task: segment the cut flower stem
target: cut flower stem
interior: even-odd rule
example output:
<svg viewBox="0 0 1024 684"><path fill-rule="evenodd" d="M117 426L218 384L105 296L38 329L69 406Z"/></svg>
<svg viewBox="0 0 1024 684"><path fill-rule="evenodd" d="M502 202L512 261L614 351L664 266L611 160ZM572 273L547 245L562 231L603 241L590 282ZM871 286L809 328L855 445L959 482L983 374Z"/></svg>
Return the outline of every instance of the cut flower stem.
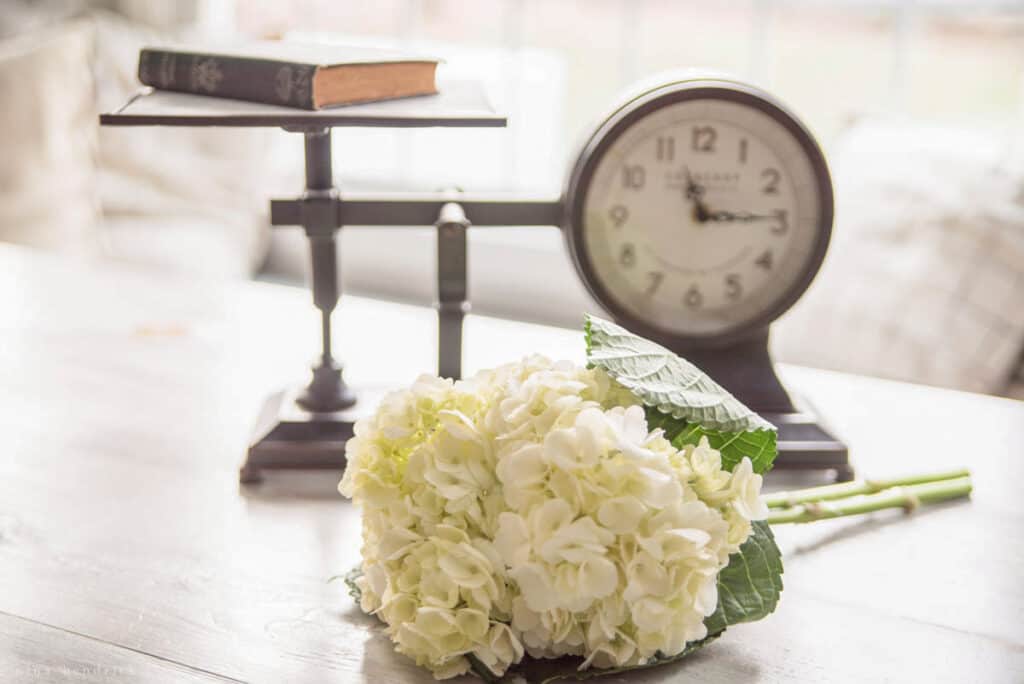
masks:
<svg viewBox="0 0 1024 684"><path fill-rule="evenodd" d="M792 491L779 492L765 495L761 498L769 508L790 508L802 503L831 500L858 495L871 494L895 487L913 485L965 477L969 477L970 473L966 468L948 471L914 475L897 478L877 480L859 480Z"/></svg>
<svg viewBox="0 0 1024 684"><path fill-rule="evenodd" d="M831 518L855 515L891 508L902 508L909 513L919 506L968 496L973 488L968 470L948 472L942 479L936 475L920 476L888 481L886 487L877 489L878 481L854 482L774 495L764 498L772 509L766 520L770 524L802 523ZM769 498L776 500L783 494L790 498L781 500L793 504L783 508L768 502ZM864 489L856 486L868 484L874 488ZM836 493L840 487L845 488L845 494Z"/></svg>

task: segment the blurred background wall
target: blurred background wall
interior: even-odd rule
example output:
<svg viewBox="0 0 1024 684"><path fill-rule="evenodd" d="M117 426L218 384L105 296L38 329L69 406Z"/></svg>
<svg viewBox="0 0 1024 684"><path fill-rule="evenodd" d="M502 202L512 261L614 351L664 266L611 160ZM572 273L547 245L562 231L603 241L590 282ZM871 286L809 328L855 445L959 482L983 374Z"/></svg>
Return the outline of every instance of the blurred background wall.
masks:
<svg viewBox="0 0 1024 684"><path fill-rule="evenodd" d="M835 239L824 269L807 296L776 327L773 346L782 360L993 393L1018 393L1024 343L1024 3L1000 1L741 0L717 3L659 0L379 0L371 3L330 0L109 0L46 2L7 1L0 10L0 143L5 151L0 177L0 239L142 263L154 268L302 284L306 247L298 231L268 229L265 199L300 188L301 144L285 132L162 129L98 130L94 114L120 105L135 88L136 50L146 42L217 41L257 38L392 45L444 57L443 78L479 78L511 120L507 130L338 130L335 134L336 173L343 192L433 191L456 186L472 193L558 194L579 140L631 83L666 69L707 66L762 84L787 102L817 134L832 163L837 199ZM471 238L471 294L476 312L574 326L584 310L597 310L579 283L555 229L513 228L475 231ZM349 292L424 303L434 299L434 241L429 230L351 228L342 233L342 274Z"/></svg>

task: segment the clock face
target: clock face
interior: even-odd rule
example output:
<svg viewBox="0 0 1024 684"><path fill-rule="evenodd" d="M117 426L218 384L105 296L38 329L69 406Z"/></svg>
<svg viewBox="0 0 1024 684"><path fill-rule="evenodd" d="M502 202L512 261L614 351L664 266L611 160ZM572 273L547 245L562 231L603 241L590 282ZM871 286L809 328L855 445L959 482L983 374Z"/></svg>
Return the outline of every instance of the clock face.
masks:
<svg viewBox="0 0 1024 684"><path fill-rule="evenodd" d="M603 130L578 170L571 248L591 291L618 317L676 336L711 339L770 322L798 297L819 267L830 231L832 215L831 188L820 151L803 128L783 110L751 92L708 87L683 89L643 103Z"/></svg>

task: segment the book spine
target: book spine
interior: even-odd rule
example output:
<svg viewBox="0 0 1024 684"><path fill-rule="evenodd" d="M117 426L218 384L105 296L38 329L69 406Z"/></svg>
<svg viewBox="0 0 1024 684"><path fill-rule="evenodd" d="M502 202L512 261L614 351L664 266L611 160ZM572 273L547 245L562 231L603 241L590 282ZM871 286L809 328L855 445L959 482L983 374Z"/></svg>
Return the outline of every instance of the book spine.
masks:
<svg viewBox="0 0 1024 684"><path fill-rule="evenodd" d="M317 66L244 57L193 53L145 48L140 52L138 72L139 79L143 84L160 89L314 110L313 77Z"/></svg>

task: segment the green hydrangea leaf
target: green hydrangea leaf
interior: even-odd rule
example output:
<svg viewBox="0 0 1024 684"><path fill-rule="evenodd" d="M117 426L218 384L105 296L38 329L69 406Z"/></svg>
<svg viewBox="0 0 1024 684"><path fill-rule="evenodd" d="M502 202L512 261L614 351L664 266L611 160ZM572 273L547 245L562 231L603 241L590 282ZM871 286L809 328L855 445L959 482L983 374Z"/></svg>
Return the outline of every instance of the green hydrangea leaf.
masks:
<svg viewBox="0 0 1024 684"><path fill-rule="evenodd" d="M710 446L721 453L723 468L730 471L745 457L750 457L754 472L763 473L770 469L777 455L777 432L773 429L764 429L736 432L708 429L703 426L675 418L649 406L646 410L648 425L651 430L661 428L665 433L666 438L678 449L688 444L698 445L701 437L707 437Z"/></svg>
<svg viewBox="0 0 1024 684"><path fill-rule="evenodd" d="M608 321L588 315L585 320L585 331L588 359L591 365L599 367L632 392L646 405L649 427L663 429L668 439L678 448L688 444L697 444L701 437L706 437L710 445L721 452L724 469L730 470L745 457L750 457L755 472L764 473L770 468L777 454L777 432L773 426L733 396L694 365L661 346L634 334Z"/></svg>
<svg viewBox="0 0 1024 684"><path fill-rule="evenodd" d="M656 408L662 412L710 430L737 432L776 429L772 425L743 404L694 365L654 342L638 336L613 323L587 314L584 322L589 364L601 368L641 399L645 405Z"/></svg>
<svg viewBox="0 0 1024 684"><path fill-rule="evenodd" d="M737 552L731 555L727 566L718 575L718 605L716 611L704 621L709 634L719 634L731 625L759 620L773 612L777 606L783 587L782 579L783 569L781 556L768 523L755 520L751 534Z"/></svg>

